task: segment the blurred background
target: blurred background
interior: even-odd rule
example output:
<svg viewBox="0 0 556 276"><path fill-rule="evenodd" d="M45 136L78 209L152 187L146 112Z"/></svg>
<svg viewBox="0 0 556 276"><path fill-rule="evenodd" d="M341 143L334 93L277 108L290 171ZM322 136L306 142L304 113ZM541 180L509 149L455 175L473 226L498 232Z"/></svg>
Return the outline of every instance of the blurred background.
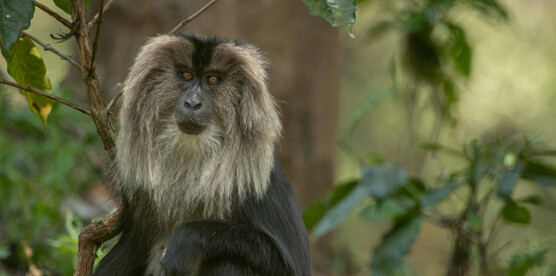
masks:
<svg viewBox="0 0 556 276"><path fill-rule="evenodd" d="M348 181L362 178L361 167L388 162L403 168L409 176L431 185L467 165L459 158L429 149L447 148L460 150L477 138L488 152L490 145L511 144L516 140L534 141L542 150L556 148L556 50L556 2L547 0L460 1L438 0L390 1L373 0L359 1L353 40L343 29L332 28L323 18L310 16L305 5L299 0L272 0L250 1L220 1L185 28L188 32L245 39L259 46L271 62L271 91L280 102L285 129L278 151L301 210L311 209L315 201L330 197L330 189ZM26 107L25 99L12 88L0 87L0 275L72 275L76 252L76 238L82 226L105 215L116 207L105 189L102 174L105 154L93 122L86 116L55 102L46 133L40 121ZM508 202L495 198L481 206L478 237L488 234L488 254L484 255L476 249L469 249L468 275L479 275L483 256L488 257L489 275L556 275L556 206L554 184L536 185L528 180L520 180L512 195L521 198L533 195L543 204L529 206L530 223L498 223L500 211ZM98 55L98 73L106 103L117 89L139 48L149 36L167 32L181 21L204 5L205 1L158 0L117 0L105 14ZM372 255L384 234L396 221L368 221L350 211L331 233L312 239L313 275L379 275ZM445 226L424 221L400 269L383 275L450 275L457 236ZM86 96L80 73L53 54L39 49L45 61L56 95L86 104ZM29 33L67 53L75 52L73 40L61 42L51 39L50 34L64 32L58 23L37 9ZM466 198L469 191L459 189L433 208L439 212L457 217L468 205ZM511 274L511 265L526 268L522 274ZM98 1L91 1L89 8L91 16L98 10ZM381 203L369 197L361 205ZM543 157L544 164L555 164L553 159ZM490 194L487 188L479 188L487 198ZM51 1L43 0L47 6L57 9ZM8 75L2 63L2 75Z"/></svg>

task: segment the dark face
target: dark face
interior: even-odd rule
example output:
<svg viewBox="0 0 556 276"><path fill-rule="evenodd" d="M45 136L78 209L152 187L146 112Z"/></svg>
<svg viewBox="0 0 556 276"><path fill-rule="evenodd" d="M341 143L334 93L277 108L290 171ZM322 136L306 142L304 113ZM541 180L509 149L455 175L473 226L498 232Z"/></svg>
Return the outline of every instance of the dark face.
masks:
<svg viewBox="0 0 556 276"><path fill-rule="evenodd" d="M194 45L195 49L192 54L191 59L191 63L187 65L177 65L176 68L177 77L179 81L179 87L181 94L175 108L174 115L178 126L181 132L192 135L196 135L202 133L211 122L214 106L214 92L222 82L225 74L216 70L211 65L212 50L217 44L211 41L193 39L190 40Z"/></svg>

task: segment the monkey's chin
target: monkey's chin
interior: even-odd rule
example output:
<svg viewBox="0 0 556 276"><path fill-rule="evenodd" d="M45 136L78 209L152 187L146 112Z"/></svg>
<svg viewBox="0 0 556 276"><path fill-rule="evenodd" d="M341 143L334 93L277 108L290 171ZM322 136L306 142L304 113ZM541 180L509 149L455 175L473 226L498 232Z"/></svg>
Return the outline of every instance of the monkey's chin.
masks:
<svg viewBox="0 0 556 276"><path fill-rule="evenodd" d="M182 133L188 134L191 135L197 135L202 133L207 127L207 125L202 125L191 122L180 122L182 123L177 123L178 127Z"/></svg>

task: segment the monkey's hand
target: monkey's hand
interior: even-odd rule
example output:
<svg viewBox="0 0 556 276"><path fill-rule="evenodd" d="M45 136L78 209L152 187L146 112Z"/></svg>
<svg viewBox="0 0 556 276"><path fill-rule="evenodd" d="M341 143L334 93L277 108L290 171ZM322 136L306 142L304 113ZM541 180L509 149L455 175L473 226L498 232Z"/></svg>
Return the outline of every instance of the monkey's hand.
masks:
<svg viewBox="0 0 556 276"><path fill-rule="evenodd" d="M190 222L182 225L176 229L166 249L164 249L163 257L161 261L162 268L164 276L181 275L193 275L197 270L203 258L206 245L206 238L203 232L202 225Z"/></svg>

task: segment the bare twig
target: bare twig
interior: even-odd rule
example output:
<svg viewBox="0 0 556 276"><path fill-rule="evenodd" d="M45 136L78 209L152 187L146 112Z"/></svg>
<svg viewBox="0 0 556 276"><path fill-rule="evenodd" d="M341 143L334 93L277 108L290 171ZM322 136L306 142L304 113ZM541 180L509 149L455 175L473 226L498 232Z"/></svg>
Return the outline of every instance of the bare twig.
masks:
<svg viewBox="0 0 556 276"><path fill-rule="evenodd" d="M82 69L80 65L75 61L68 56L63 54L54 48L49 44L47 44L39 40L35 37L25 32L20 33L29 38L35 42L43 47L45 51L50 51L64 59L69 62L75 67L80 70Z"/></svg>
<svg viewBox="0 0 556 276"><path fill-rule="evenodd" d="M54 11L50 9L44 5L36 1L34 3L36 7L37 7L42 10L46 13L50 15L65 26L71 29L72 27L72 23L64 18L60 15Z"/></svg>
<svg viewBox="0 0 556 276"><path fill-rule="evenodd" d="M123 92L123 89L125 85L125 81L121 83L117 91L114 95L110 101L107 106L107 110L110 111L113 106L119 98Z"/></svg>
<svg viewBox="0 0 556 276"><path fill-rule="evenodd" d="M90 29L99 19L100 16L101 18L101 11L106 11L110 8L112 4L115 0L109 0L104 6L103 10L99 11L88 24L88 28Z"/></svg>
<svg viewBox="0 0 556 276"><path fill-rule="evenodd" d="M192 15L178 24L178 25L169 32L169 34L172 34L178 31L186 25L192 21L219 0L212 0L204 6Z"/></svg>
<svg viewBox="0 0 556 276"><path fill-rule="evenodd" d="M2 79L0 79L0 83L3 84L10 86L15 87L28 92L49 98L53 100L61 103L77 110L81 112L90 116L91 116L91 111L85 108L58 97L45 92L41 90L36 89L32 87L22 85L9 81Z"/></svg>
<svg viewBox="0 0 556 276"><path fill-rule="evenodd" d="M98 47L98 42L100 34L100 32L102 24L102 19L104 8L104 0L100 0L100 4L99 17L98 23L96 29L95 35L93 43L92 56L91 61L91 65L94 65L97 51Z"/></svg>

